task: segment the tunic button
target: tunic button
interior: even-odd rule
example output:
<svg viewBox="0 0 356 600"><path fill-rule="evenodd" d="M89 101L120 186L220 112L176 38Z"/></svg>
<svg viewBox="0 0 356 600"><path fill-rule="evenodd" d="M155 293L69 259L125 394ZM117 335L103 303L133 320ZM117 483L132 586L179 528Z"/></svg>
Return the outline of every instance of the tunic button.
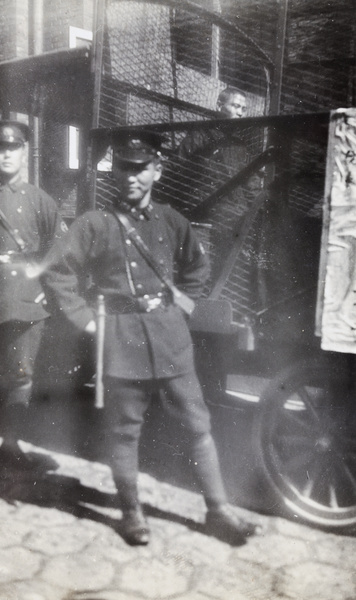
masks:
<svg viewBox="0 0 356 600"><path fill-rule="evenodd" d="M141 221L145 219L143 218L145 218L143 214L141 214L140 213L139 218Z"/></svg>
<svg viewBox="0 0 356 600"><path fill-rule="evenodd" d="M149 297L148 293L147 295L146 293L143 297L144 299L148 299Z"/></svg>
<svg viewBox="0 0 356 600"><path fill-rule="evenodd" d="M18 207L20 208L17 208L17 212L20 213L22 212L22 207Z"/></svg>
<svg viewBox="0 0 356 600"><path fill-rule="evenodd" d="M160 259L159 262L160 265L164 265L164 260Z"/></svg>
<svg viewBox="0 0 356 600"><path fill-rule="evenodd" d="M136 268L137 266L137 262L133 261L130 263L130 265L132 268Z"/></svg>
<svg viewBox="0 0 356 600"><path fill-rule="evenodd" d="M143 288L143 285L139 283L139 284L136 285L136 287L139 291L140 290Z"/></svg>
<svg viewBox="0 0 356 600"><path fill-rule="evenodd" d="M130 239L126 239L125 244L126 242L126 245L130 246L131 244L131 240Z"/></svg>
<svg viewBox="0 0 356 600"><path fill-rule="evenodd" d="M11 275L14 276L18 275L17 274L17 271L13 270L12 272L11 270Z"/></svg>
<svg viewBox="0 0 356 600"><path fill-rule="evenodd" d="M25 190L21 190L21 194L24 195L25 195Z"/></svg>
<svg viewBox="0 0 356 600"><path fill-rule="evenodd" d="M158 239L158 240L161 244L163 241L163 237L160 236Z"/></svg>
<svg viewBox="0 0 356 600"><path fill-rule="evenodd" d="M159 215L156 213L155 215L155 219L159 220L157 219L159 219Z"/></svg>

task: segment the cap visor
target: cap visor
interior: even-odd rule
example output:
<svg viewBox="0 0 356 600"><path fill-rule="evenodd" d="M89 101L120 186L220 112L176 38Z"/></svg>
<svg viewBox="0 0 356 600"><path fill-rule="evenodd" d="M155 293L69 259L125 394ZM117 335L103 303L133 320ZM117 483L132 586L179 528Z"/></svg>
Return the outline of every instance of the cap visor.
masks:
<svg viewBox="0 0 356 600"><path fill-rule="evenodd" d="M154 160L154 157L145 158L139 159L135 159L131 158L131 159L115 156L113 163L119 164L123 166L144 166L148 164Z"/></svg>

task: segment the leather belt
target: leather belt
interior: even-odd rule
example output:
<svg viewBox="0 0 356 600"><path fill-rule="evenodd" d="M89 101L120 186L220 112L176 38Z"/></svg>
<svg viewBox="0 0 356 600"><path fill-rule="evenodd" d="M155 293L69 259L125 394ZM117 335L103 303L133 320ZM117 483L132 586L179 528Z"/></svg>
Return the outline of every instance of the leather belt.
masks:
<svg viewBox="0 0 356 600"><path fill-rule="evenodd" d="M155 295L149 295L147 294L141 297L118 296L106 297L105 300L105 307L107 314L119 314L142 313L147 313L157 309L166 307L172 303L168 295L163 293L159 293Z"/></svg>

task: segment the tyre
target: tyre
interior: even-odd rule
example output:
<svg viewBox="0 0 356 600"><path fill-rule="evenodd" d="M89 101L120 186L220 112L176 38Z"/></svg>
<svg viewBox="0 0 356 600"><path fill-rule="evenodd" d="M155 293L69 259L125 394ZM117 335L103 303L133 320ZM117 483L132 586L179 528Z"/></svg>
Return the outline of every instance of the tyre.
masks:
<svg viewBox="0 0 356 600"><path fill-rule="evenodd" d="M354 401L346 379L335 366L317 361L299 363L284 371L271 382L263 393L254 424L257 447L263 470L280 506L287 515L293 518L297 517L307 523L326 528L348 529L356 524L356 443L355 428L356 420L353 413Z"/></svg>

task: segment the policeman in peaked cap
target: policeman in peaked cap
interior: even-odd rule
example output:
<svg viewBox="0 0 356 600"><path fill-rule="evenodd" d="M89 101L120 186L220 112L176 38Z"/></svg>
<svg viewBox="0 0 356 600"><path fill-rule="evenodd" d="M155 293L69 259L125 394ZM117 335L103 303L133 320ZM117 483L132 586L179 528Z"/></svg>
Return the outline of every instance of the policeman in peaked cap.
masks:
<svg viewBox="0 0 356 600"><path fill-rule="evenodd" d="M43 191L23 181L20 176L28 134L28 128L25 124L11 120L1 120L0 125L0 385L0 421L2 429L3 443L0 449L0 461L21 470L38 466L21 449L17 441L16 430L19 426L25 424L27 419L26 410L29 404L32 389L34 366L39 347L44 320L49 316L42 303L44 295L39 279L27 277L24 265L31 261L41 260L49 249L55 237L61 234L66 227L60 216L55 202Z"/></svg>
<svg viewBox="0 0 356 600"><path fill-rule="evenodd" d="M0 121L0 143L8 144L13 146L16 145L23 146L28 140L29 135L29 131L28 126L23 123L9 120L9 121L3 120L5 121Z"/></svg>
<svg viewBox="0 0 356 600"><path fill-rule="evenodd" d="M113 149L113 175L117 188L112 210L91 211L79 217L70 228L68 236L53 247L49 255L51 266L44 281L52 311L64 312L70 321L78 327L89 332L95 332L95 313L73 283L82 273L90 273L98 294L105 296L106 318L104 351L105 421L111 444L109 452L113 476L117 489L117 502L123 513L122 522L117 529L131 545L148 544L149 528L141 507L137 488L139 439L146 412L152 400L160 398L163 407L182 429L183 436L189 438L190 461L207 505L206 527L209 532L216 535L229 534L229 539L240 540L255 531L251 524L240 522L229 510L215 445L210 431L210 417L194 367L193 347L186 317L171 292L137 248L129 232L138 233L168 278L173 281L180 293L195 301L200 295L208 275L207 259L188 221L168 205L156 203L153 197L153 187L161 175L160 150L163 138L153 131L108 129L93 131L94 141L100 149L97 159L110 144Z"/></svg>
<svg viewBox="0 0 356 600"><path fill-rule="evenodd" d="M165 141L165 137L155 132L147 130L137 131L132 131L128 130L120 131L113 129L109 135L110 141L114 149L116 160L122 165L143 165L161 157L161 144Z"/></svg>
<svg viewBox="0 0 356 600"><path fill-rule="evenodd" d="M109 146L115 150L116 162L120 160L120 164L144 164L149 162L153 159L162 157L160 151L162 144L165 140L165 137L155 132L147 130L137 131L122 129L109 128L107 129L96 129L92 130L91 135L93 142L93 155L94 163L98 163L107 150Z"/></svg>

